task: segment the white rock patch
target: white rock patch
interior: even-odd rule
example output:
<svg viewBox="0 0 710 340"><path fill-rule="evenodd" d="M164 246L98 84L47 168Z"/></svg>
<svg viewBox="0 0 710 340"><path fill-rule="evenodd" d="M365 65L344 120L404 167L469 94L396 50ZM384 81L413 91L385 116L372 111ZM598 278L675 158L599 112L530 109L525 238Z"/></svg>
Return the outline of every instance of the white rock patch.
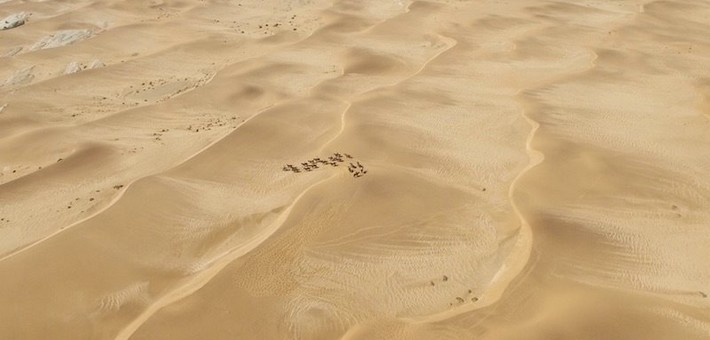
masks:
<svg viewBox="0 0 710 340"><path fill-rule="evenodd" d="M24 12L20 12L11 15L7 17L0 21L0 30L5 30L15 28L24 25L31 14Z"/></svg>
<svg viewBox="0 0 710 340"><path fill-rule="evenodd" d="M17 71L9 78L6 80L5 85L7 86L20 85L28 83L32 81L35 77L33 73L35 67L34 65Z"/></svg>
<svg viewBox="0 0 710 340"><path fill-rule="evenodd" d="M82 30L68 30L60 31L54 34L45 37L41 40L33 45L30 49L30 51L34 51L44 49L54 48L68 45L73 43L77 41L83 40L91 36L92 32L88 30L84 29Z"/></svg>

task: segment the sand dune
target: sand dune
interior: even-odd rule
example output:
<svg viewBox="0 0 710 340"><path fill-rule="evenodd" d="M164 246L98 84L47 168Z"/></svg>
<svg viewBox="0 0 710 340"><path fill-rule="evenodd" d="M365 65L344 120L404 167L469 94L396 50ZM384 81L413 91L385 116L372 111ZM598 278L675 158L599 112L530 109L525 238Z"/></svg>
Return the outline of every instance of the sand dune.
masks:
<svg viewBox="0 0 710 340"><path fill-rule="evenodd" d="M0 119L0 339L707 339L710 332L710 174L710 5L702 1L558 2L314 0L305 1L127 0L0 1Z"/></svg>

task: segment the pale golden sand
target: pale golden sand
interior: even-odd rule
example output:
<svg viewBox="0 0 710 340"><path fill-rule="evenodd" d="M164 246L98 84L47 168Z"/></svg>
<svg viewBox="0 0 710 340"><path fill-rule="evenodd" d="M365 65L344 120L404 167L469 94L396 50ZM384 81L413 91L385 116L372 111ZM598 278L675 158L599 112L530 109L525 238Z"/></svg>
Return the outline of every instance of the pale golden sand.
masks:
<svg viewBox="0 0 710 340"><path fill-rule="evenodd" d="M710 339L710 105L710 4L706 1L448 1L346 0L328 1L108 0L38 1L0 0L0 42L0 339ZM286 163L299 167L299 172L281 170Z"/></svg>

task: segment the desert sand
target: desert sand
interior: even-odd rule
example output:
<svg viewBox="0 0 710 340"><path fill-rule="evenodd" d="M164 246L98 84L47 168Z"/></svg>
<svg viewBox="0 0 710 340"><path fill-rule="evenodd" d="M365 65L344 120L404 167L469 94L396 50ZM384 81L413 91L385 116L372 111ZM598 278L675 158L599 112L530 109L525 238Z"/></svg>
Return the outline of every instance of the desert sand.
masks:
<svg viewBox="0 0 710 340"><path fill-rule="evenodd" d="M0 0L0 339L710 339L710 1L631 1L181 0Z"/></svg>

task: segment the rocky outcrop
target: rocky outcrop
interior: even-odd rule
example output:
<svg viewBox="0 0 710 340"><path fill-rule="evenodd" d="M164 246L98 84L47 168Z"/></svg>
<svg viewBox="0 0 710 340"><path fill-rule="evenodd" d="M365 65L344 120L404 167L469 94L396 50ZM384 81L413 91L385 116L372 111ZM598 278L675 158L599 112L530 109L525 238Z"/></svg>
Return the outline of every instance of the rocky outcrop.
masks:
<svg viewBox="0 0 710 340"><path fill-rule="evenodd" d="M15 28L24 25L28 19L31 14L24 12L20 12L11 15L5 18L0 21L0 30L5 30Z"/></svg>

